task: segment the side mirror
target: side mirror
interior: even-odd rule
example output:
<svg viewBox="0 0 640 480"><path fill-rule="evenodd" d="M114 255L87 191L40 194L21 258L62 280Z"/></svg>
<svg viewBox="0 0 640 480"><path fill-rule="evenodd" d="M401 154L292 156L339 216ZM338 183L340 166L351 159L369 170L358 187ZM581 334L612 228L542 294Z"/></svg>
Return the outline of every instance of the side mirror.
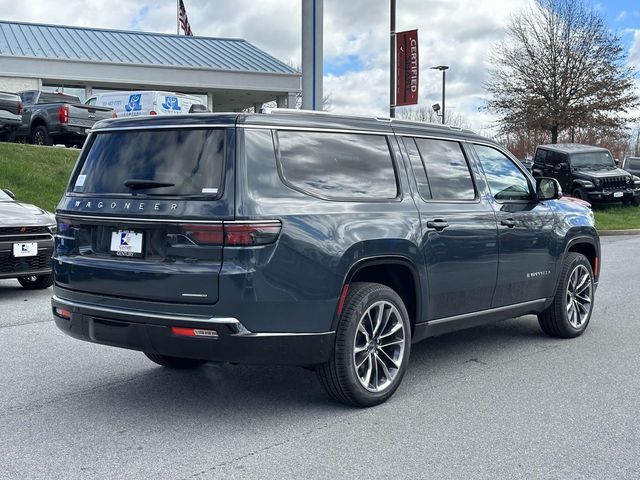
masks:
<svg viewBox="0 0 640 480"><path fill-rule="evenodd" d="M536 179L537 189L537 196L540 201L556 199L560 199L563 195L561 187L559 183L556 179L545 177L540 177Z"/></svg>
<svg viewBox="0 0 640 480"><path fill-rule="evenodd" d="M557 172L563 171L568 169L568 164L563 162L557 164L554 169Z"/></svg>
<svg viewBox="0 0 640 480"><path fill-rule="evenodd" d="M15 199L16 197L14 193L10 190L5 188L1 189L10 197L12 198L10 199Z"/></svg>

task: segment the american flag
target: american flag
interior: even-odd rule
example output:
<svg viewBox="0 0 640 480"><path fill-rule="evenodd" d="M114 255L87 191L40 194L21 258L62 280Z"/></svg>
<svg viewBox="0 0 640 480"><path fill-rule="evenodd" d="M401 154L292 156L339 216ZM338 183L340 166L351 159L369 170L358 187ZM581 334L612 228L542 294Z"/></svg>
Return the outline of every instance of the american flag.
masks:
<svg viewBox="0 0 640 480"><path fill-rule="evenodd" d="M183 0L179 0L178 19L183 30L186 36L194 36L190 26L187 15Z"/></svg>

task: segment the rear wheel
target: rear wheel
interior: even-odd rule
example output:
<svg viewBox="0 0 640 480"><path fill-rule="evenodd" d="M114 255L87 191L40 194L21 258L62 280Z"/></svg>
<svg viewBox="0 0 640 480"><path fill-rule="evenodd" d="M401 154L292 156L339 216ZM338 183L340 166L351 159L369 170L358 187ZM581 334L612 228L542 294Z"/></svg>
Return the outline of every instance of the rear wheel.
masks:
<svg viewBox="0 0 640 480"><path fill-rule="evenodd" d="M150 360L159 365L173 369L192 369L201 367L207 361L201 360L169 356L159 354L144 352L144 353Z"/></svg>
<svg viewBox="0 0 640 480"><path fill-rule="evenodd" d="M36 145L40 145L51 146L52 142L47 129L45 125L39 125L34 131L32 135L32 144Z"/></svg>
<svg viewBox="0 0 640 480"><path fill-rule="evenodd" d="M21 277L17 278L18 282L22 285L22 287L28 290L43 289L50 287L53 283L53 276L50 274L46 275L37 275Z"/></svg>
<svg viewBox="0 0 640 480"><path fill-rule="evenodd" d="M406 370L409 358L411 334L408 314L402 301L395 291L384 285L373 283L352 283L349 288L349 292L337 327L335 348L330 360L316 369L321 384L331 397L345 404L363 407L369 407L382 403L392 396L400 384Z"/></svg>
<svg viewBox="0 0 640 480"><path fill-rule="evenodd" d="M571 338L579 336L586 330L592 313L595 289L594 285L592 268L587 258L582 254L571 252L565 258L558 287L552 304L542 313L538 315L539 324L543 331L550 336L564 338Z"/></svg>

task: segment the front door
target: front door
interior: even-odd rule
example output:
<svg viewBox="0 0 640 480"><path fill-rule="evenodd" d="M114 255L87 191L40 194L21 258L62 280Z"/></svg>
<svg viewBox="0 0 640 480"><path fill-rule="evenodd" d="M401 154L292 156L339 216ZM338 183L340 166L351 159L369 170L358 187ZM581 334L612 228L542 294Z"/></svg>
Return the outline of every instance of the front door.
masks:
<svg viewBox="0 0 640 480"><path fill-rule="evenodd" d="M507 155L496 148L482 145L474 145L474 150L484 171L489 188L493 207L496 213L499 233L499 262L497 283L491 307L511 305L553 296L556 264L554 230L555 216L552 209L546 204L537 200L531 180Z"/></svg>
<svg viewBox="0 0 640 480"><path fill-rule="evenodd" d="M496 279L498 259L497 232L495 215L490 204L482 198L475 185L468 160L465 156L460 142L440 139L414 138L406 136L403 141L416 182L417 195L415 199L421 218L422 240L421 246L428 275L428 286L424 293L426 310L424 320L434 320L484 310L490 307Z"/></svg>

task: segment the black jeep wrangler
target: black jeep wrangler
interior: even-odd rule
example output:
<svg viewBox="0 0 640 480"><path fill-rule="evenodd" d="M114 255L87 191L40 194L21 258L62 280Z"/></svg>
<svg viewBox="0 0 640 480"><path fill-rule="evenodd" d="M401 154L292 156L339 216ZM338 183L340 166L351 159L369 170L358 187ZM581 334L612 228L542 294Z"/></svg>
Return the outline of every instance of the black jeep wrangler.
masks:
<svg viewBox="0 0 640 480"><path fill-rule="evenodd" d="M640 179L626 171L616 167L615 163L608 149L593 146L569 143L563 144L541 145L537 147L532 170L534 177L552 177L558 180L563 190L574 197L593 203L604 203L619 202L638 205L640 201Z"/></svg>
<svg viewBox="0 0 640 480"><path fill-rule="evenodd" d="M57 326L73 338L142 351L155 363L171 368L195 368L207 361L295 365L316 369L321 385L338 401L361 406L377 405L393 395L407 369L412 344L425 338L488 322L530 314L537 315L541 329L550 336L569 338L583 334L591 318L600 268L600 245L591 209L563 199L556 179L534 178L503 146L471 132L442 126L383 119L276 110L268 114L210 113L183 116L143 117L99 122L91 131L57 211L58 229L54 259L55 282L52 309Z"/></svg>

